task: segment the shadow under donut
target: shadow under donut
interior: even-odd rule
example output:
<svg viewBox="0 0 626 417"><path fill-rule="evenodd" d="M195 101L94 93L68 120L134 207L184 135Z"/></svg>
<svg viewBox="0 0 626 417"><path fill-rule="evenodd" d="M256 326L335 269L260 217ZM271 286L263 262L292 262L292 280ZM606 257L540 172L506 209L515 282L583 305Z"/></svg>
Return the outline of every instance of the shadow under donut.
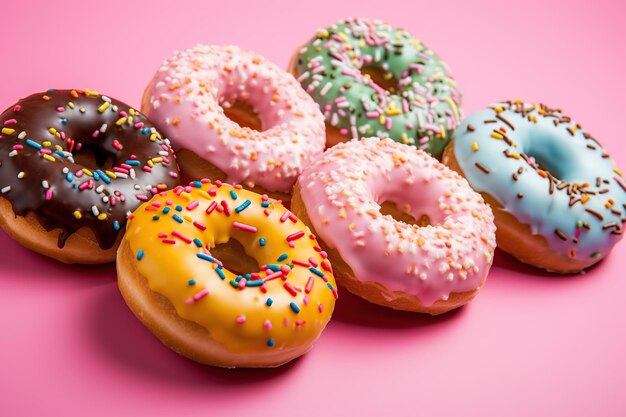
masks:
<svg viewBox="0 0 626 417"><path fill-rule="evenodd" d="M337 321L357 326L390 329L401 329L427 327L452 321L464 315L465 307L461 307L444 314L433 316L426 314L396 310L371 303L351 293L340 285L340 295L335 308L331 321Z"/></svg>
<svg viewBox="0 0 626 417"><path fill-rule="evenodd" d="M166 347L142 325L126 305L115 284L111 286L100 299L91 305L92 310L86 313L86 337L92 337L95 348L103 353L103 357L127 372L142 374L151 378L157 378L169 384L204 387L211 386L214 390L217 386L262 384L269 380L283 377L298 367L303 359L297 359L281 367L269 369L227 369L202 365L177 354Z"/></svg>

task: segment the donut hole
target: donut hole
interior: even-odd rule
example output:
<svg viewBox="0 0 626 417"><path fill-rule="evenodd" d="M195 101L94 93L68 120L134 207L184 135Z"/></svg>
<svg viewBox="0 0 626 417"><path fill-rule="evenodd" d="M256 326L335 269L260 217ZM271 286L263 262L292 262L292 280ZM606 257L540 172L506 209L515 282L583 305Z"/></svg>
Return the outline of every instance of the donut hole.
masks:
<svg viewBox="0 0 626 417"><path fill-rule="evenodd" d="M244 275L248 273L258 272L260 267L256 259L248 255L241 243L234 239L230 239L228 242L216 245L215 247L211 249L211 254L222 262L224 268L237 275Z"/></svg>
<svg viewBox="0 0 626 417"><path fill-rule="evenodd" d="M529 162L534 165L537 169L542 170L548 172L557 179L561 179L563 177L562 172L559 172L551 162L545 159L535 156L531 155L527 155L529 158Z"/></svg>
<svg viewBox="0 0 626 417"><path fill-rule="evenodd" d="M565 161L568 160L567 156L560 153L557 149L546 147L548 149L543 149L539 147L531 146L527 146L524 152L528 158L528 163L536 168L547 172L557 179L573 180L571 178L567 178L566 172L561 167L561 161Z"/></svg>
<svg viewBox="0 0 626 417"><path fill-rule="evenodd" d="M390 72L385 70L379 66L374 66L370 65L362 67L360 71L365 77L369 78L377 85L386 91L392 94L396 94L398 91L398 86L399 82Z"/></svg>
<svg viewBox="0 0 626 417"><path fill-rule="evenodd" d="M391 201L384 201L380 206L380 213L384 215L390 215L394 220L410 225L416 225L420 227L428 226L432 224L430 219L428 215L424 214L420 216L416 219L410 212L410 207L404 206L401 210L396 203Z"/></svg>
<svg viewBox="0 0 626 417"><path fill-rule="evenodd" d="M114 166L113 158L103 153L94 151L94 150L88 147L83 147L78 151L73 151L73 157L76 164L89 168L95 168L107 170L111 170Z"/></svg>
<svg viewBox="0 0 626 417"><path fill-rule="evenodd" d="M246 127L258 131L263 131L263 128L261 120L258 114L254 109L252 105L244 101L239 101L229 102L225 101L220 104L224 112L224 113L228 118L242 127Z"/></svg>

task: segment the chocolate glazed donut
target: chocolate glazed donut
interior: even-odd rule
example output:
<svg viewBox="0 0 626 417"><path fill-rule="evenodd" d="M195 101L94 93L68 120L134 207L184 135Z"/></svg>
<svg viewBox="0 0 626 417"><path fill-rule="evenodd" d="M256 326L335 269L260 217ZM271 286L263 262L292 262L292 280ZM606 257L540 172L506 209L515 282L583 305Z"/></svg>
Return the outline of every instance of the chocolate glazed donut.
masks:
<svg viewBox="0 0 626 417"><path fill-rule="evenodd" d="M143 114L121 102L88 90L49 90L23 99L0 115L0 224L14 238L29 248L68 263L100 263L114 260L120 233L126 222L127 215L154 194L178 185L179 170L168 140L163 137ZM27 233L41 233L41 239L55 239L49 244L41 244Z"/></svg>

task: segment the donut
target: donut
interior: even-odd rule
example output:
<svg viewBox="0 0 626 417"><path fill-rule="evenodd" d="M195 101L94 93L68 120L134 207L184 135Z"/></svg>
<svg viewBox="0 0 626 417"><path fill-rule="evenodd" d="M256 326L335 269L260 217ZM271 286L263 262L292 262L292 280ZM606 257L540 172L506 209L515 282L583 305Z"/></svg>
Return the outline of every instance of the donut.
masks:
<svg viewBox="0 0 626 417"><path fill-rule="evenodd" d="M181 52L176 52L172 58L164 62L145 90L142 109L172 140L183 173L191 179L208 178L242 184L245 188L288 202L294 182L304 166L323 151L325 138L323 118L318 107L302 89L292 76L253 52L232 46L226 47L200 45Z"/></svg>
<svg viewBox="0 0 626 417"><path fill-rule="evenodd" d="M201 180L160 194L137 209L128 222L126 234L118 253L117 266L119 288L130 309L165 345L185 356L201 363L223 367L272 367L281 365L307 352L322 332L333 312L337 291L331 264L306 225L277 201L262 195L218 181Z"/></svg>
<svg viewBox="0 0 626 417"><path fill-rule="evenodd" d="M289 69L322 109L326 123L326 138L328 147L351 138L384 137L425 150L434 156L439 157L462 117L461 106L461 96L448 68L435 53L406 31L377 20L348 18L318 32L314 37L293 55Z"/></svg>
<svg viewBox="0 0 626 417"><path fill-rule="evenodd" d="M333 266L338 283L351 292L373 303L401 310L420 312L435 315L454 309L472 300L484 284L492 262L495 245L495 227L491 210L478 193L474 192L463 178L424 152L389 139L365 138L339 144L329 149L316 161L307 167L297 181L292 201L292 209L318 236Z"/></svg>
<svg viewBox="0 0 626 417"><path fill-rule="evenodd" d="M66 263L94 264L114 261L127 215L158 192L178 185L179 170L168 142L144 115L126 104L91 90L49 90L42 93L36 93L20 100L0 115L0 226L14 239L27 248Z"/></svg>
<svg viewBox="0 0 626 417"><path fill-rule="evenodd" d="M559 110L550 108L542 104L530 104L518 101L497 103L467 118L456 131L454 139L444 153L443 162L466 177L472 187L481 193L493 210L497 227L497 246L524 263L550 271L565 273L577 272L596 263L605 257L622 237L626 208L626 183L609 155L597 140Z"/></svg>

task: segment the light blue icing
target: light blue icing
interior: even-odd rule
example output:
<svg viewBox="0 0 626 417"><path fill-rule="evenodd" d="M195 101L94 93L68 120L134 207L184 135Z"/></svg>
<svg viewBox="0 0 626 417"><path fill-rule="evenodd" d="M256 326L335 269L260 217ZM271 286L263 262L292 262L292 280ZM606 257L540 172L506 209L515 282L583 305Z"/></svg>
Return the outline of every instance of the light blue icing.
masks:
<svg viewBox="0 0 626 417"><path fill-rule="evenodd" d="M456 130L454 136L454 155L467 180L475 190L489 194L522 223L529 225L533 233L545 236L551 248L561 255L581 260L595 257L599 259L607 254L621 236L626 210L626 192L620 182L624 184L620 174L606 152L592 137L559 111L539 105L506 102L496 104L465 119ZM504 151L519 154L525 154L539 162L539 167L533 167L532 161L505 156ZM513 144L492 137L492 132L505 128L504 134ZM550 179L540 175L540 170L556 177L552 194L550 194ZM524 169L515 182L513 175L520 168ZM486 173L476 163L490 171ZM607 208L610 198L614 203ZM601 219L587 210L597 213Z"/></svg>

